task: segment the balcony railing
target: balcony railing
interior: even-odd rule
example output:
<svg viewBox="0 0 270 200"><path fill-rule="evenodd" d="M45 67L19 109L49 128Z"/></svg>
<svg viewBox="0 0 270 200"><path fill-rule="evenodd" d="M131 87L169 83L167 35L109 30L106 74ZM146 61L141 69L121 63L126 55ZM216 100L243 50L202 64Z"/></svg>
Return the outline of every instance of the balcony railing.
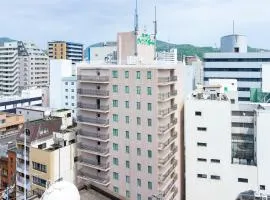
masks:
<svg viewBox="0 0 270 200"><path fill-rule="evenodd" d="M109 177L104 175L105 176L96 176L82 171L78 171L77 176L80 178L90 182L94 182L99 184L107 186L110 182L110 178Z"/></svg>
<svg viewBox="0 0 270 200"><path fill-rule="evenodd" d="M108 163L99 163L95 161L88 159L83 158L79 158L78 163L79 164L93 168L99 168L97 169L105 171L109 170L110 164Z"/></svg>
<svg viewBox="0 0 270 200"><path fill-rule="evenodd" d="M79 136L88 137L89 137L89 139L95 138L101 140L107 140L109 139L109 135L104 133L94 132L79 130L78 133Z"/></svg>
<svg viewBox="0 0 270 200"><path fill-rule="evenodd" d="M171 183L168 185L164 191L164 196L166 197L171 189L172 187L175 183L178 177L178 176L176 173L171 175L173 176L171 177L172 179Z"/></svg>
<svg viewBox="0 0 270 200"><path fill-rule="evenodd" d="M171 150L171 151L168 155L163 158L159 158L158 163L162 165L163 165L173 158L173 157L177 151L177 147L173 147Z"/></svg>
<svg viewBox="0 0 270 200"><path fill-rule="evenodd" d="M173 134L169 139L164 142L159 142L158 147L159 150L163 150L164 149L173 141L177 138L177 135Z"/></svg>
<svg viewBox="0 0 270 200"><path fill-rule="evenodd" d="M159 182L164 182L175 169L177 165L177 160L173 160L171 163L172 166L167 170L165 174L159 175L158 180L159 178Z"/></svg>
<svg viewBox="0 0 270 200"><path fill-rule="evenodd" d="M24 150L17 150L17 154L16 154L18 158L24 159ZM29 152L27 150L26 155L27 160L29 156Z"/></svg>
<svg viewBox="0 0 270 200"><path fill-rule="evenodd" d="M162 116L163 117L176 110L177 110L177 104L172 105L170 108L160 109L159 112L159 116Z"/></svg>
<svg viewBox="0 0 270 200"><path fill-rule="evenodd" d="M24 187L25 180L24 177L18 176L16 178L16 184L22 187ZM27 180L26 181L26 185L27 189L30 189L30 183L29 179Z"/></svg>
<svg viewBox="0 0 270 200"><path fill-rule="evenodd" d="M175 97L177 94L177 90L174 90L170 92L160 93L158 95L158 99L159 101L163 101L172 97Z"/></svg>
<svg viewBox="0 0 270 200"><path fill-rule="evenodd" d="M107 90L102 90L86 89L79 89L78 88L77 93L81 95L96 96L105 97L109 96L109 91Z"/></svg>
<svg viewBox="0 0 270 200"><path fill-rule="evenodd" d="M24 164L19 164L18 162L16 167L17 171L19 171L23 173L24 173L24 167L25 169ZM26 165L26 171L28 174L29 170L29 166Z"/></svg>
<svg viewBox="0 0 270 200"><path fill-rule="evenodd" d="M169 77L159 77L158 79L158 83L167 83L177 81L177 76L171 76Z"/></svg>
<svg viewBox="0 0 270 200"><path fill-rule="evenodd" d="M79 151L83 151L86 152L100 155L105 156L107 156L109 153L109 148L105 147L96 146L92 146L80 143L78 145L77 143L77 148Z"/></svg>
<svg viewBox="0 0 270 200"><path fill-rule="evenodd" d="M176 196L178 192L178 188L174 186L171 191L173 192L173 194L169 200L174 200L174 199Z"/></svg>
<svg viewBox="0 0 270 200"><path fill-rule="evenodd" d="M163 134L171 128L177 124L177 120L175 117L171 122L166 125L159 126L159 134Z"/></svg>
<svg viewBox="0 0 270 200"><path fill-rule="evenodd" d="M92 118L80 116L77 117L78 122L82 122L91 124L104 125L104 126L109 124L109 120L108 119Z"/></svg>
<svg viewBox="0 0 270 200"><path fill-rule="evenodd" d="M92 76L82 75L78 75L78 80L83 81L96 82L100 82L100 83L104 82L108 82L109 80L109 76Z"/></svg>
<svg viewBox="0 0 270 200"><path fill-rule="evenodd" d="M89 104L80 102L79 101L77 105L78 107L79 108L84 109L99 110L104 111L108 111L109 109L109 105L105 105Z"/></svg>

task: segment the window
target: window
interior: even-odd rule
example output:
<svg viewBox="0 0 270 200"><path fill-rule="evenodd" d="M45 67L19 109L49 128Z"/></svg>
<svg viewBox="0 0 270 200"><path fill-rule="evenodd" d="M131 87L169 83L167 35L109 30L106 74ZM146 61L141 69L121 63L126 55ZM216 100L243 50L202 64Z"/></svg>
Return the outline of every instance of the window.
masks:
<svg viewBox="0 0 270 200"><path fill-rule="evenodd" d="M141 164L139 163L137 163L137 170L140 171L141 171Z"/></svg>
<svg viewBox="0 0 270 200"><path fill-rule="evenodd" d="M152 174L152 166L148 166L148 173L151 174Z"/></svg>
<svg viewBox="0 0 270 200"><path fill-rule="evenodd" d="M74 92L74 89L71 89L71 92Z"/></svg>
<svg viewBox="0 0 270 200"><path fill-rule="evenodd" d="M70 105L75 106L75 104L73 103Z"/></svg>
<svg viewBox="0 0 270 200"><path fill-rule="evenodd" d="M126 168L130 168L130 161L126 161Z"/></svg>
<svg viewBox="0 0 270 200"><path fill-rule="evenodd" d="M152 88L151 87L147 87L147 95L152 95Z"/></svg>
<svg viewBox="0 0 270 200"><path fill-rule="evenodd" d="M38 171L45 172L43 173L47 173L47 166L36 162L32 162L33 168L34 169Z"/></svg>
<svg viewBox="0 0 270 200"><path fill-rule="evenodd" d="M205 127L197 127L197 130L200 131L206 131L208 129Z"/></svg>
<svg viewBox="0 0 270 200"><path fill-rule="evenodd" d="M126 176L126 183L130 183L130 176Z"/></svg>
<svg viewBox="0 0 270 200"><path fill-rule="evenodd" d="M125 108L129 108L129 101L125 101Z"/></svg>
<svg viewBox="0 0 270 200"><path fill-rule="evenodd" d="M140 79L141 75L140 71L136 71L136 79Z"/></svg>
<svg viewBox="0 0 270 200"><path fill-rule="evenodd" d="M68 89L65 89L66 92L68 92Z"/></svg>
<svg viewBox="0 0 270 200"><path fill-rule="evenodd" d="M129 123L129 119L130 121L129 116L125 116L125 121L128 125Z"/></svg>
<svg viewBox="0 0 270 200"><path fill-rule="evenodd" d="M148 152L147 155L148 153L148 158L152 158L152 151L150 150L146 151Z"/></svg>
<svg viewBox="0 0 270 200"><path fill-rule="evenodd" d="M118 100L113 100L113 107L118 107Z"/></svg>
<svg viewBox="0 0 270 200"><path fill-rule="evenodd" d="M197 177L200 178L207 178L207 175L205 174L197 174Z"/></svg>
<svg viewBox="0 0 270 200"><path fill-rule="evenodd" d="M65 82L65 85L68 85L68 82Z"/></svg>
<svg viewBox="0 0 270 200"><path fill-rule="evenodd" d="M140 102L136 102L137 111L138 110L142 109L141 108L141 103Z"/></svg>
<svg viewBox="0 0 270 200"><path fill-rule="evenodd" d="M68 96L65 96L66 99L68 99Z"/></svg>
<svg viewBox="0 0 270 200"><path fill-rule="evenodd" d="M129 71L125 71L125 78L129 78Z"/></svg>
<svg viewBox="0 0 270 200"><path fill-rule="evenodd" d="M196 111L195 114L195 116L201 116L201 112L200 111Z"/></svg>
<svg viewBox="0 0 270 200"><path fill-rule="evenodd" d="M152 182L148 181L148 189L152 190Z"/></svg>
<svg viewBox="0 0 270 200"><path fill-rule="evenodd" d="M147 103L147 109L148 111L152 111L152 103Z"/></svg>
<svg viewBox="0 0 270 200"><path fill-rule="evenodd" d="M119 174L115 172L113 172L113 179L115 180L119 180Z"/></svg>
<svg viewBox="0 0 270 200"><path fill-rule="evenodd" d="M40 186L44 188L46 188L46 183L47 181L43 179L39 178L35 176L33 176L33 183Z"/></svg>
<svg viewBox="0 0 270 200"><path fill-rule="evenodd" d="M141 148L137 148L137 156L141 156Z"/></svg>
<svg viewBox="0 0 270 200"><path fill-rule="evenodd" d="M113 144L113 149L114 151L118 151L118 144L114 143Z"/></svg>
<svg viewBox="0 0 270 200"><path fill-rule="evenodd" d="M141 125L141 118L139 117L135 118L137 119L137 125Z"/></svg>
<svg viewBox="0 0 270 200"><path fill-rule="evenodd" d="M149 135L147 135L148 141L149 142L151 143L152 141L152 135L147 134Z"/></svg>
<svg viewBox="0 0 270 200"><path fill-rule="evenodd" d="M131 147L127 146L126 146L125 150L126 148L126 153L130 153L130 148Z"/></svg>
<svg viewBox="0 0 270 200"><path fill-rule="evenodd" d="M248 183L248 179L244 178L238 178L238 182Z"/></svg>
<svg viewBox="0 0 270 200"><path fill-rule="evenodd" d="M141 133L138 132L137 135L137 140L139 140L140 142L141 138Z"/></svg>
<svg viewBox="0 0 270 200"><path fill-rule="evenodd" d="M141 187L141 179L137 179L137 186Z"/></svg>
<svg viewBox="0 0 270 200"><path fill-rule="evenodd" d="M235 104L235 99L230 99L231 103L231 104Z"/></svg>
<svg viewBox="0 0 270 200"><path fill-rule="evenodd" d="M207 143L202 143L198 142L197 145L198 146L202 147L206 147L207 145Z"/></svg>
<svg viewBox="0 0 270 200"><path fill-rule="evenodd" d="M71 82L71 85L74 85L74 82Z"/></svg>
<svg viewBox="0 0 270 200"><path fill-rule="evenodd" d="M113 120L114 122L118 122L118 115L117 114L113 114Z"/></svg>
<svg viewBox="0 0 270 200"><path fill-rule="evenodd" d="M74 96L71 96L72 99L74 99Z"/></svg>
<svg viewBox="0 0 270 200"><path fill-rule="evenodd" d="M125 135L126 139L129 139L130 135L129 137L129 131L125 131Z"/></svg>
<svg viewBox="0 0 270 200"><path fill-rule="evenodd" d="M126 197L129 198L130 198L130 191L128 190L126 190Z"/></svg>
<svg viewBox="0 0 270 200"><path fill-rule="evenodd" d="M117 166L119 165L119 161L118 158L113 158L113 164Z"/></svg>
<svg viewBox="0 0 270 200"><path fill-rule="evenodd" d="M260 190L265 190L265 185L260 185Z"/></svg>
<svg viewBox="0 0 270 200"><path fill-rule="evenodd" d="M112 73L112 77L114 78L118 78L118 71L117 70L113 70Z"/></svg>
<svg viewBox="0 0 270 200"><path fill-rule="evenodd" d="M197 161L200 162L207 162L207 159L203 158L197 158Z"/></svg>
<svg viewBox="0 0 270 200"><path fill-rule="evenodd" d="M112 86L113 88L113 93L117 93L118 91L118 85L114 85Z"/></svg>
<svg viewBox="0 0 270 200"><path fill-rule="evenodd" d="M129 93L129 86L125 86L125 93Z"/></svg>
<svg viewBox="0 0 270 200"><path fill-rule="evenodd" d="M115 186L114 185L113 189L115 193L119 193L119 188Z"/></svg>
<svg viewBox="0 0 270 200"><path fill-rule="evenodd" d="M147 71L147 79L152 79L152 75L151 71Z"/></svg>
<svg viewBox="0 0 270 200"><path fill-rule="evenodd" d="M149 127L152 126L152 119L147 119L147 122Z"/></svg>
<svg viewBox="0 0 270 200"><path fill-rule="evenodd" d="M136 94L139 94L140 96L141 92L141 87L140 86L136 86Z"/></svg>
<svg viewBox="0 0 270 200"><path fill-rule="evenodd" d="M137 194L137 200L142 200L141 194Z"/></svg>
<svg viewBox="0 0 270 200"><path fill-rule="evenodd" d="M211 174L211 179L218 180L220 180L220 176L212 175Z"/></svg>
<svg viewBox="0 0 270 200"><path fill-rule="evenodd" d="M220 160L218 159L211 159L211 163L220 163Z"/></svg>
<svg viewBox="0 0 270 200"><path fill-rule="evenodd" d="M116 136L117 138L118 134L118 129L113 129L113 136Z"/></svg>

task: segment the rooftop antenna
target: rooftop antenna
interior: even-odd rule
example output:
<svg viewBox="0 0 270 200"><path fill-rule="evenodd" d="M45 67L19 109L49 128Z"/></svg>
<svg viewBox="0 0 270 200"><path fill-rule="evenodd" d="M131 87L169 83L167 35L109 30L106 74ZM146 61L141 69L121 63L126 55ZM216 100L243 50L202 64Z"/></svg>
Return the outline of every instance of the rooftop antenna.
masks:
<svg viewBox="0 0 270 200"><path fill-rule="evenodd" d="M155 60L157 56L156 57L157 52L156 54L157 50L157 9L156 8L157 0L155 0L154 13L155 17L154 15L155 19L154 17L154 23L153 21L154 25L154 35L155 49Z"/></svg>
<svg viewBox="0 0 270 200"><path fill-rule="evenodd" d="M134 28L135 40L135 56L137 56L137 44L138 30L139 29L138 26L139 26L138 23L138 19L139 21L138 16L138 2L139 1L135 0L136 1L135 14L134 19L135 17L134 21L135 20Z"/></svg>
<svg viewBox="0 0 270 200"><path fill-rule="evenodd" d="M235 24L233 19L233 36L235 33Z"/></svg>

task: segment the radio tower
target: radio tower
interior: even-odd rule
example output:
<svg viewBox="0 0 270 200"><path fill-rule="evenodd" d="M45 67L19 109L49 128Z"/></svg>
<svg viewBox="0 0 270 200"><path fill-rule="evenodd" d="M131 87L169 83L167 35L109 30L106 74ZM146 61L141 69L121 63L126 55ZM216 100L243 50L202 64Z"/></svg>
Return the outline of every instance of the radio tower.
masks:
<svg viewBox="0 0 270 200"><path fill-rule="evenodd" d="M138 18L138 4L137 0L136 1L136 6L135 11L134 22L135 20L134 27L135 41L135 56L137 56L137 44L138 32L139 28L138 25L139 27L138 22L139 18L138 20L139 16Z"/></svg>

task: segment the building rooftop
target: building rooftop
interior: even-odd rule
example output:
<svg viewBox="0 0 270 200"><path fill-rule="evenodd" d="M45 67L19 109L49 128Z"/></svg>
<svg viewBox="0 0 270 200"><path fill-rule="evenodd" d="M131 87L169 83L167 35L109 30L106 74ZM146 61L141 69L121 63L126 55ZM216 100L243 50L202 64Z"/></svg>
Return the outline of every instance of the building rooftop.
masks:
<svg viewBox="0 0 270 200"><path fill-rule="evenodd" d="M205 53L204 55L204 59L217 58L250 58L248 59L257 58L270 58L270 52L253 52L241 53L225 52L214 52L212 53ZM236 61L237 63L237 60Z"/></svg>
<svg viewBox="0 0 270 200"><path fill-rule="evenodd" d="M70 76L68 77L63 77L62 80L65 81L76 81L77 80L77 76Z"/></svg>
<svg viewBox="0 0 270 200"><path fill-rule="evenodd" d="M36 106L21 106L23 107L18 107L16 108L22 109L36 111L40 111L44 112L49 111L50 113L52 109L48 107Z"/></svg>

